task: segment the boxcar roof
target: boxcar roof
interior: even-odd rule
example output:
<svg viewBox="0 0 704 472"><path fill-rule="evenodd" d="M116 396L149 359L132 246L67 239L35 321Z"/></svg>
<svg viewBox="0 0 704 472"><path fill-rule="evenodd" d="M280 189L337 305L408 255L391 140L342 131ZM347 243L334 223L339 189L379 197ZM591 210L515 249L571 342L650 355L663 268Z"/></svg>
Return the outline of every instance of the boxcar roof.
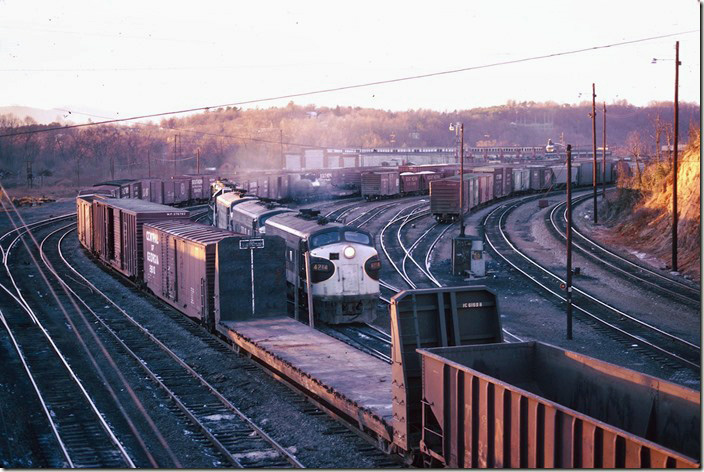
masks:
<svg viewBox="0 0 704 472"><path fill-rule="evenodd" d="M106 198L99 200L104 204L123 210L138 213L173 213L187 215L191 213L187 210L179 209L169 206L138 199L123 199Z"/></svg>
<svg viewBox="0 0 704 472"><path fill-rule="evenodd" d="M464 173L464 180L470 180L470 179L479 177L483 174L468 173ZM459 175L452 176L441 179L443 181L459 181L459 177ZM437 180L433 182L436 182L441 181Z"/></svg>
<svg viewBox="0 0 704 472"><path fill-rule="evenodd" d="M132 179L115 179L117 180L112 180L98 183L94 184L94 187L103 186L120 186L129 183L136 182L136 180Z"/></svg>
<svg viewBox="0 0 704 472"><path fill-rule="evenodd" d="M186 240L204 245L208 244L215 243L229 237L245 237L245 235L207 225L193 222L179 221L161 221L145 223L145 225Z"/></svg>

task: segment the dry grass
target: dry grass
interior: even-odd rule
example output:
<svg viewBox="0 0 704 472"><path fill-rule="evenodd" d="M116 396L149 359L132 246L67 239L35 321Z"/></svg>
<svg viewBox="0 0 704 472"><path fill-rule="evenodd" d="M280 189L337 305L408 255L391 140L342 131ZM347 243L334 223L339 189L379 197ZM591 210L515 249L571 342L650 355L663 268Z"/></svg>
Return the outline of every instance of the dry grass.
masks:
<svg viewBox="0 0 704 472"><path fill-rule="evenodd" d="M648 164L640 180L635 176L619 181L618 197L610 202L606 208L607 222L612 225L610 237L617 244L629 247L634 250L651 254L661 261L663 266L670 266L672 246L672 185L673 179L672 166L670 162ZM698 281L700 280L701 235L700 230L700 191L701 187L700 174L700 135L697 131L690 139L690 145L680 157L677 176L678 192L678 267L680 271Z"/></svg>

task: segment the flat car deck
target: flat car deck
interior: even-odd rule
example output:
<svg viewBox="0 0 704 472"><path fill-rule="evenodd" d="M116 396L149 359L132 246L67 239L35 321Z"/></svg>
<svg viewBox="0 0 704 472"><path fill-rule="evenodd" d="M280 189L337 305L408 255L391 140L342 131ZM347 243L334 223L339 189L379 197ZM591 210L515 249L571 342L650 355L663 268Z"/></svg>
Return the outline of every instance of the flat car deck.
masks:
<svg viewBox="0 0 704 472"><path fill-rule="evenodd" d="M359 422L360 427L364 426L390 442L392 441L392 430L391 365L364 353L340 341L288 317L246 321L224 321L218 326L218 330L239 346L300 387L318 396L321 400Z"/></svg>

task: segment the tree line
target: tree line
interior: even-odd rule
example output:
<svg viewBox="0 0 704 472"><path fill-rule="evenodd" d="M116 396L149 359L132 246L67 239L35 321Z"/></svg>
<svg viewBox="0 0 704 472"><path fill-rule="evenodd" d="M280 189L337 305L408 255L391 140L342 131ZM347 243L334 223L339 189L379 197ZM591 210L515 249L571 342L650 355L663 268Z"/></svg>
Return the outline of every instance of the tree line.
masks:
<svg viewBox="0 0 704 472"><path fill-rule="evenodd" d="M459 121L465 124L465 142L471 145L507 145L544 146L548 139L584 146L591 144L591 101L573 105L510 101L502 106L440 112L422 109L398 112L356 107L321 107L297 105L291 102L287 106L258 109L222 108L182 117L165 119L158 123L113 124L0 137L0 178L5 186L44 185L86 186L100 180L181 174L217 170L226 164L233 169L276 168L283 153L299 152L308 147L344 148L454 146L455 135L447 130L450 123ZM636 107L623 101L607 104L607 142L615 155L656 154L656 145L664 145L672 141L672 103L652 103L645 107ZM30 119L0 114L0 135L44 130L59 124L38 124ZM699 127L699 105L684 103L680 105L680 139L685 142L689 126ZM597 106L597 143L601 147L602 109Z"/></svg>

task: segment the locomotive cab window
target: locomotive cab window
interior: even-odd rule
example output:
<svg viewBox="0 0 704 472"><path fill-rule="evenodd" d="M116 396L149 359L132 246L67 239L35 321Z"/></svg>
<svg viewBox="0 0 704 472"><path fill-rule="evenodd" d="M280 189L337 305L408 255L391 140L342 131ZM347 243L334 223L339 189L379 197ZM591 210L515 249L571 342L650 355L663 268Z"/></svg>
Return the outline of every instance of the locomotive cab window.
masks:
<svg viewBox="0 0 704 472"><path fill-rule="evenodd" d="M370 237L366 234L358 232L350 231L344 231L344 238L346 241L360 243L360 244L371 245L371 241Z"/></svg>
<svg viewBox="0 0 704 472"><path fill-rule="evenodd" d="M322 246L338 242L340 241L340 233L336 231L332 231L318 234L310 238L310 244L311 248L321 247Z"/></svg>

